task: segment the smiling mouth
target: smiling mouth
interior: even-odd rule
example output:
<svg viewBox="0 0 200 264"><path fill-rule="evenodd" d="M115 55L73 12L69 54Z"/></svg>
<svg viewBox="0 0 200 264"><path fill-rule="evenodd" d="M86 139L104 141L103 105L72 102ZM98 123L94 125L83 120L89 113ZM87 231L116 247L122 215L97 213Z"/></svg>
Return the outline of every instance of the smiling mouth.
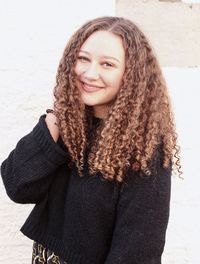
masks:
<svg viewBox="0 0 200 264"><path fill-rule="evenodd" d="M88 84L84 82L80 81L81 87L84 91L89 92L93 92L98 91L102 89L103 89L103 87L91 85L92 84Z"/></svg>

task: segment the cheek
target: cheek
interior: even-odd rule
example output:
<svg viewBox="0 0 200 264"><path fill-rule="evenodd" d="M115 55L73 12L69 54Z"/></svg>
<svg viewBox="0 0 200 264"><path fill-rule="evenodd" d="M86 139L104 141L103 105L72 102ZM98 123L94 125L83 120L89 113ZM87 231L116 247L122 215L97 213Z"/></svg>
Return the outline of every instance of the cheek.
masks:
<svg viewBox="0 0 200 264"><path fill-rule="evenodd" d="M78 75L80 75L83 70L80 64L78 63L77 63L74 70L76 71L74 72Z"/></svg>
<svg viewBox="0 0 200 264"><path fill-rule="evenodd" d="M108 79L107 79L109 83L111 86L116 88L117 90L120 86L122 81L122 74L120 73L115 73L117 74L113 74L109 79L109 77L108 75Z"/></svg>

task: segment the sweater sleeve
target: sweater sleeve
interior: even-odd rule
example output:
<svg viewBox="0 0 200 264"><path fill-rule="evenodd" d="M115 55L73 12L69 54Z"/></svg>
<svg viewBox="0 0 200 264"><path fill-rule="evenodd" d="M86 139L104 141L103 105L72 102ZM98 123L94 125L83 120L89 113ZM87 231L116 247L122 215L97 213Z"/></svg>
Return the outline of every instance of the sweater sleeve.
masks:
<svg viewBox="0 0 200 264"><path fill-rule="evenodd" d="M55 170L61 165L69 161L69 155L67 149L64 149L63 145L59 144L60 138L57 143L53 140L45 121L46 114L41 115L38 122L31 132L20 139L15 148L1 164L1 174L6 191L8 195L14 202L21 203L38 203L44 197L53 178Z"/></svg>
<svg viewBox="0 0 200 264"><path fill-rule="evenodd" d="M127 174L126 180L122 185L118 202L116 220L110 249L106 259L105 264L161 264L161 256L164 249L166 232L169 216L171 184L171 163L168 169L162 167L160 157L156 162L156 170L153 175L140 177L139 173L133 172Z"/></svg>

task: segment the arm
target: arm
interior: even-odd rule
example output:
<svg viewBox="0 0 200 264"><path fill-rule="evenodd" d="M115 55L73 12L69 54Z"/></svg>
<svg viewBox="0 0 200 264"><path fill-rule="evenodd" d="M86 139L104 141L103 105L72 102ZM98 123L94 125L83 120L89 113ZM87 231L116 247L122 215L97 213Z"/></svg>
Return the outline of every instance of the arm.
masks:
<svg viewBox="0 0 200 264"><path fill-rule="evenodd" d="M165 237L169 215L170 192L171 186L171 166L167 169L162 168L160 157L156 162L156 167L157 173L149 177L140 177L137 172L132 172L127 175L126 183L123 183L117 209L117 214L115 226L113 233L113 237L109 253L104 264L161 264L161 256L164 249Z"/></svg>
<svg viewBox="0 0 200 264"><path fill-rule="evenodd" d="M53 178L54 172L59 166L68 162L69 158L68 152L63 149L59 144L55 142L45 121L46 115L42 115L37 124L29 134L20 139L15 148L3 162L1 165L1 174L8 196L14 201L20 203L37 203L44 197Z"/></svg>

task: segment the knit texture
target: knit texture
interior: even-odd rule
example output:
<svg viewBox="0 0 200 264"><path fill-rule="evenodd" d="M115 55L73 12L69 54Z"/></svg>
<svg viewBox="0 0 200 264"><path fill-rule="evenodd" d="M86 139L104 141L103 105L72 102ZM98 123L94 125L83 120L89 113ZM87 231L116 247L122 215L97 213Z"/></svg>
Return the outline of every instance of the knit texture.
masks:
<svg viewBox="0 0 200 264"><path fill-rule="evenodd" d="M154 163L155 167L154 173L151 177L142 176L140 172L128 171L123 183L105 180L99 172L93 176L89 175L87 161L84 167L84 176L80 178L75 164L69 169L70 156L66 147L60 137L57 143L55 143L47 127L44 114L40 116L39 121L30 133L20 139L15 148L1 164L1 174L7 194L16 203L34 203L34 207L21 229L22 233L31 239L40 243L71 264L160 264L165 242L166 231L169 217L171 180L171 166L167 169L162 168L162 151L158 149L155 155Z"/></svg>

